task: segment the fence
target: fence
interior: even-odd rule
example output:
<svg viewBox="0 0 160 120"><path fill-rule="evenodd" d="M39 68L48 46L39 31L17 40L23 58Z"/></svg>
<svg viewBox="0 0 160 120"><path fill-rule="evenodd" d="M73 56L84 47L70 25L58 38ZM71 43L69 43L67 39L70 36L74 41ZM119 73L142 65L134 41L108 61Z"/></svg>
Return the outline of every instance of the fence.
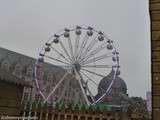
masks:
<svg viewBox="0 0 160 120"><path fill-rule="evenodd" d="M108 109L102 109L90 107L86 108L82 105L75 105L74 108L71 106L70 105L66 106L61 105L53 107L54 106L50 106L38 104L31 103L33 104L27 104L24 110L22 108L21 116L26 117L33 117L33 118L37 117L38 119L39 120L128 120L126 115L119 111L111 111L107 108Z"/></svg>

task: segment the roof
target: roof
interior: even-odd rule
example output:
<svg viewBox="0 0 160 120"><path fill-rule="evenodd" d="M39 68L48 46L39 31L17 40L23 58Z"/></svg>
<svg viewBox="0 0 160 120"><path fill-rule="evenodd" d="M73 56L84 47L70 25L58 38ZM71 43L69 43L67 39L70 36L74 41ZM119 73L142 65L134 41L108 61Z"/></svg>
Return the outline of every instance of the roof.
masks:
<svg viewBox="0 0 160 120"><path fill-rule="evenodd" d="M11 74L4 70L0 68L0 81L4 81L9 83L13 83L17 85L27 86L28 87L32 87L31 83L25 81L21 79L20 79L12 74Z"/></svg>
<svg viewBox="0 0 160 120"><path fill-rule="evenodd" d="M113 86L112 84L112 89L115 88L116 88L120 90L119 92L122 92L124 89L124 92L127 92L125 90L127 90L127 86L124 80L117 75L116 74L114 81ZM102 88L105 90L107 90L107 89L109 86L114 77L114 73L115 73L113 69L110 74L102 79L99 84L99 87L101 87L98 89L102 90L100 88Z"/></svg>
<svg viewBox="0 0 160 120"><path fill-rule="evenodd" d="M108 96L108 99L112 99L111 103L114 104L119 104L120 100L120 96L124 95L125 97L127 93L127 86L124 80L117 75L116 75L113 83L109 92L110 93L106 95L106 97L105 96L102 101L104 101ZM107 76L102 79L101 80L98 87L98 94L94 97L97 99L104 94L110 85L114 77L115 72L112 68L112 70Z"/></svg>

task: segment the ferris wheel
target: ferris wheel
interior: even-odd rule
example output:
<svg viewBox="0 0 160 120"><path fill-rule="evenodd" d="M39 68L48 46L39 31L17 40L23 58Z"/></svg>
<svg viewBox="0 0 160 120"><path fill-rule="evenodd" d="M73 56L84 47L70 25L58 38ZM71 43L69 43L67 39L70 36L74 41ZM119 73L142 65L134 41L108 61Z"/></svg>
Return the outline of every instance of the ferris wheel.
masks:
<svg viewBox="0 0 160 120"><path fill-rule="evenodd" d="M119 53L115 47L112 40L109 38L107 36L104 32L95 29L92 27L77 26L69 28L65 28L59 31L49 38L49 39L42 48L42 49L39 54L35 69L35 72L36 84L40 94L41 94L44 99L44 103L49 101L49 98L54 95L55 92L65 79L68 75L70 75L75 78L74 80L78 83L82 93L85 103L89 105L90 104L95 104L100 102L110 91L116 77L116 76L120 74L119 57ZM40 88L40 80L38 79L38 75L36 71L39 67L38 64L43 62L47 62L59 67L60 68L61 68L66 71L65 72L58 81L47 96L44 95ZM100 80L107 76L111 71L114 71L114 74L110 83L110 84L106 90L102 89L103 93L99 98L95 98L96 93L97 95L97 90Z"/></svg>

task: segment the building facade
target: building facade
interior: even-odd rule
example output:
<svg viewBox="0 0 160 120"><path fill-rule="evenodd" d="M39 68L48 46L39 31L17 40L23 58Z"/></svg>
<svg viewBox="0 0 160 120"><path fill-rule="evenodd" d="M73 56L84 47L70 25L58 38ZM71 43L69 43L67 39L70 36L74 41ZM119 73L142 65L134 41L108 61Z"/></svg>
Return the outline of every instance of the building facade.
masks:
<svg viewBox="0 0 160 120"><path fill-rule="evenodd" d="M29 82L32 86L33 87L32 90L27 88L26 86L24 89L24 93L23 93L25 100L30 99L26 97L30 97L30 94L32 94L31 97L33 100L38 96L39 98L39 90L37 90L37 88L34 76L35 76L35 67L36 59L17 53L3 48L0 48L0 69L4 70L10 74L8 75L12 75L14 76L18 79L22 81ZM73 101L73 100L79 103L84 103L83 93L82 92L77 80L70 75L68 75L60 85L58 89L56 89L54 96L52 95L48 100L54 103L64 101L68 102ZM44 62L41 69L41 79L43 79L43 82L39 81L39 83L41 86L41 90L44 94L46 97L53 89L53 88L59 81L62 77L65 72L64 69Z"/></svg>
<svg viewBox="0 0 160 120"><path fill-rule="evenodd" d="M13 75L12 75L3 69L0 68L0 116L3 115L19 115L21 105L21 101L23 98L23 91L25 87L27 88L31 88L32 86L27 82L23 81L15 76Z"/></svg>
<svg viewBox="0 0 160 120"><path fill-rule="evenodd" d="M152 65L152 110L153 108L152 116L154 120L160 120L160 0L150 0L150 10L151 26L151 45L152 59L151 57Z"/></svg>

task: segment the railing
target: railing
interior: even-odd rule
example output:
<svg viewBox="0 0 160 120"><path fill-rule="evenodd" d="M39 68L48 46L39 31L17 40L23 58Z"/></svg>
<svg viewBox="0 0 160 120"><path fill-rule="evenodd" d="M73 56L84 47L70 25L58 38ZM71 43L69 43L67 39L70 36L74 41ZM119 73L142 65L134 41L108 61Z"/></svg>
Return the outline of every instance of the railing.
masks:
<svg viewBox="0 0 160 120"><path fill-rule="evenodd" d="M43 110L39 111L31 111L31 112L30 116L28 111L25 111L25 116L22 117L31 117L36 118L37 116L38 120L120 120L120 119L119 115L107 113L99 114L88 113L78 112L60 111L45 111Z"/></svg>
<svg viewBox="0 0 160 120"><path fill-rule="evenodd" d="M57 106L53 108L52 106L48 106L39 104L39 105L31 103L33 104L27 104L24 110L22 108L21 116L31 118L37 118L39 120L128 120L126 115L125 115L119 111L116 112L116 111L113 112L108 110L92 109L94 108L84 109L80 109L76 107L73 110L73 107L69 106L71 107L66 106L63 108L57 107Z"/></svg>

